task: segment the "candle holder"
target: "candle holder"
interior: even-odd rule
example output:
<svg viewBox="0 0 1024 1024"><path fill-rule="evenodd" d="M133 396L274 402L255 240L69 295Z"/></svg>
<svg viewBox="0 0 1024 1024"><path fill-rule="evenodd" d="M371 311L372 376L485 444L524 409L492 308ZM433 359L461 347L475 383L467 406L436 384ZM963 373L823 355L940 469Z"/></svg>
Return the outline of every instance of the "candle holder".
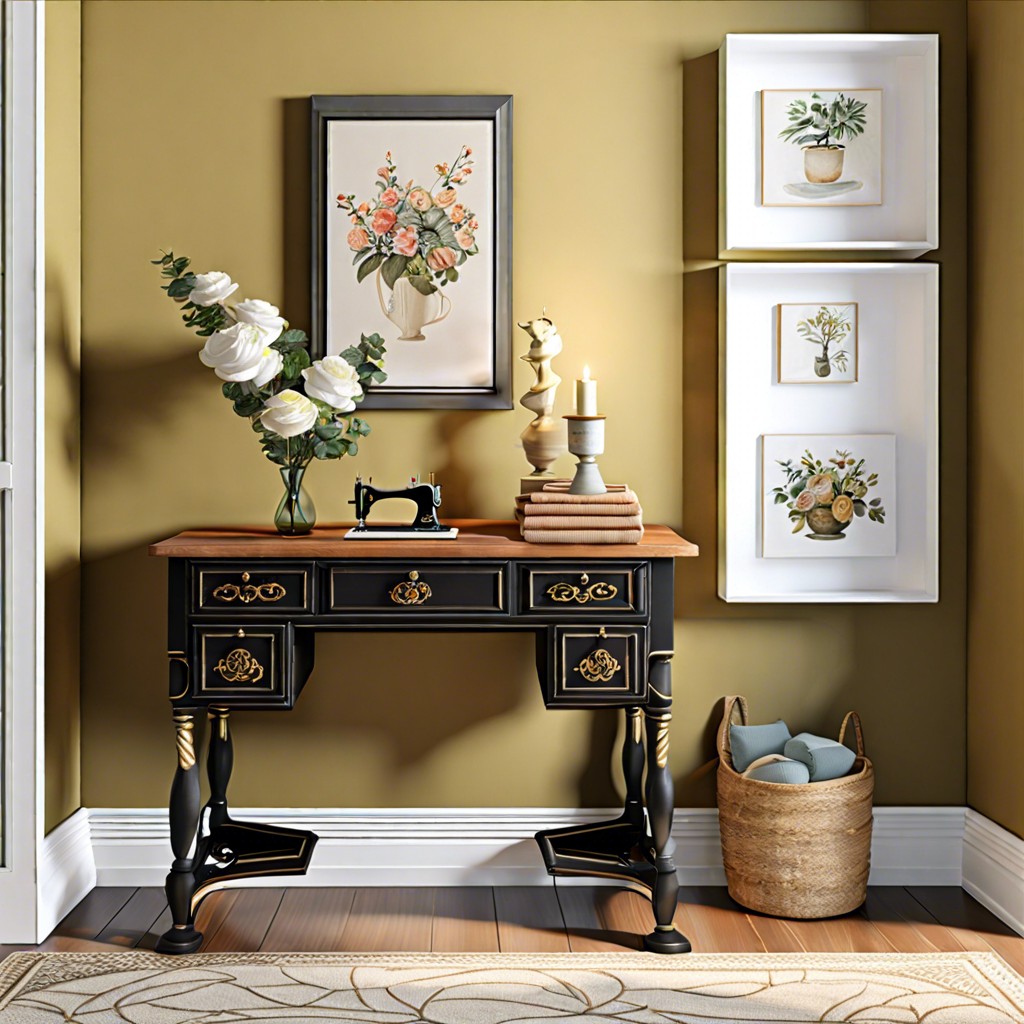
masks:
<svg viewBox="0 0 1024 1024"><path fill-rule="evenodd" d="M605 494L607 490L596 461L596 456L604 453L605 423L605 415L567 415L562 417L568 421L568 450L578 457L576 472L569 490L569 494Z"/></svg>

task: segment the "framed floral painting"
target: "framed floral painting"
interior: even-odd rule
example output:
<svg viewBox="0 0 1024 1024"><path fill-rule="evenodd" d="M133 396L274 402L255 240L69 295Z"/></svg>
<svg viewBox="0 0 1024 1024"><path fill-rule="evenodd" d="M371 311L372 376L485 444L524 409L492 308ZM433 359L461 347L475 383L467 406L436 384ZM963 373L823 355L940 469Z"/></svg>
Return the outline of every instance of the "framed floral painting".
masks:
<svg viewBox="0 0 1024 1024"><path fill-rule="evenodd" d="M374 331L384 337L387 378L369 387L365 407L511 409L511 96L314 96L311 101L313 254L311 355L338 355Z"/></svg>
<svg viewBox="0 0 1024 1024"><path fill-rule="evenodd" d="M762 435L762 553L765 558L819 558L892 556L896 554L896 435L889 434L840 435Z"/></svg>

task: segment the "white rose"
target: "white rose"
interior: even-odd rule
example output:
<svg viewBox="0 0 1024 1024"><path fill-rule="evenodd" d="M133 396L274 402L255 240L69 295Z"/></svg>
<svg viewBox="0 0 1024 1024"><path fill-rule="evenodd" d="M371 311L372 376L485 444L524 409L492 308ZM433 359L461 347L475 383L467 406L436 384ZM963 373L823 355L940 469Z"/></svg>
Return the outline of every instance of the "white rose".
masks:
<svg viewBox="0 0 1024 1024"><path fill-rule="evenodd" d="M260 416L260 420L266 428L284 438L294 437L310 429L318 419L319 413L314 403L300 393L292 389L286 389L269 399Z"/></svg>
<svg viewBox="0 0 1024 1024"><path fill-rule="evenodd" d="M231 281L229 274L219 271L212 271L207 273L195 275L195 286L189 294L189 301L196 305L205 307L224 302L239 286Z"/></svg>
<svg viewBox="0 0 1024 1024"><path fill-rule="evenodd" d="M263 387L279 373L283 364L283 357L281 353L267 346L262 353L262 359L252 383L257 387Z"/></svg>
<svg viewBox="0 0 1024 1024"><path fill-rule="evenodd" d="M355 398L362 396L362 388L355 368L343 358L339 356L328 356L324 359L315 361L311 367L302 370L307 394L341 412L346 412L355 408Z"/></svg>
<svg viewBox="0 0 1024 1024"><path fill-rule="evenodd" d="M247 299L231 307L231 313L237 321L255 325L265 331L268 336L268 344L276 340L284 329L286 322L284 318L280 316L278 308L263 300L255 300Z"/></svg>
<svg viewBox="0 0 1024 1024"><path fill-rule="evenodd" d="M237 323L230 327L216 332L208 338L199 356L204 365L213 368L218 377L226 381L238 382L252 380L266 370L267 365L265 353L269 345L268 337L262 329L251 324Z"/></svg>

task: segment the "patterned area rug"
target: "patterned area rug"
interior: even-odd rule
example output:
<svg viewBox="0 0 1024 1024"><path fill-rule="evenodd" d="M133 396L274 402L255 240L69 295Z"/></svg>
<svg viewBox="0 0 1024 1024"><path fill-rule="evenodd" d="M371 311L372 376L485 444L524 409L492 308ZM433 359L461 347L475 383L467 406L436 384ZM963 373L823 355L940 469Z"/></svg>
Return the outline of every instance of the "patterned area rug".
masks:
<svg viewBox="0 0 1024 1024"><path fill-rule="evenodd" d="M995 1024L1024 1021L1024 980L993 954L727 954L668 957L644 954L218 954L168 958L146 952L116 953L19 953L0 964L0 1023L5 1024L126 1024L223 1024L253 1021L295 1024L324 1021L360 1022L364 1024L493 1024L568 1021L585 1024L608 1021L635 1024L736 1024L742 1022L846 1021L863 1024Z"/></svg>

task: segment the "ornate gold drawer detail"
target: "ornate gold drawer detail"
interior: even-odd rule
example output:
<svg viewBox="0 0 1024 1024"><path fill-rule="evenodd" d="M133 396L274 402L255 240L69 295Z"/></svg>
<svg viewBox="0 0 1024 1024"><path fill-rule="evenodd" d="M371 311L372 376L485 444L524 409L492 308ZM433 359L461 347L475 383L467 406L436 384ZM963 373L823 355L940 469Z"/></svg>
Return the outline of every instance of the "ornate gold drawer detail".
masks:
<svg viewBox="0 0 1024 1024"><path fill-rule="evenodd" d="M372 613L381 612L401 616L433 611L507 614L507 565L503 563L440 563L433 559L390 564L330 566L327 602L329 611L346 612L360 610Z"/></svg>
<svg viewBox="0 0 1024 1024"><path fill-rule="evenodd" d="M629 705L643 703L646 698L646 626L587 625L579 627L554 627L550 636L549 677L544 698L549 706L580 707L599 705Z"/></svg>
<svg viewBox="0 0 1024 1024"><path fill-rule="evenodd" d="M265 614L281 610L291 614L312 611L313 578L313 564L300 563L277 566L256 562L250 565L223 565L196 563L194 567L196 597L193 610L200 612L223 612L231 614Z"/></svg>
<svg viewBox="0 0 1024 1024"><path fill-rule="evenodd" d="M586 615L613 613L643 613L645 605L645 582L643 565L613 564L577 565L541 563L521 566L521 609L523 613L579 614Z"/></svg>
<svg viewBox="0 0 1024 1024"><path fill-rule="evenodd" d="M287 703L290 688L288 676L290 656L289 629L283 626L232 626L196 626L194 649L197 668L195 696L201 699L223 699L242 706L248 703L275 705Z"/></svg>

